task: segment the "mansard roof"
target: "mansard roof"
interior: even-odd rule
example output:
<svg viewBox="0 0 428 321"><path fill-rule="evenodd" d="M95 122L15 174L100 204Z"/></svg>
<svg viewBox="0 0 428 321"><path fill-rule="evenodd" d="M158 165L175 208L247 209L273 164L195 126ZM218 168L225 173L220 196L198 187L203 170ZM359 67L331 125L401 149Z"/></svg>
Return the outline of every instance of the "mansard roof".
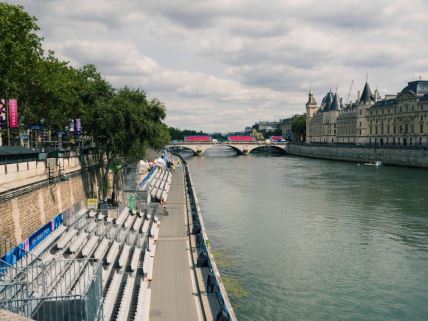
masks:
<svg viewBox="0 0 428 321"><path fill-rule="evenodd" d="M428 81L424 80L418 80L416 81L408 82L408 84L401 92L407 91L411 91L413 93L418 96L422 96L423 95L428 94Z"/></svg>
<svg viewBox="0 0 428 321"><path fill-rule="evenodd" d="M419 100L422 101L428 101L428 94L426 94Z"/></svg>
<svg viewBox="0 0 428 321"><path fill-rule="evenodd" d="M374 101L374 98L371 91L369 84L368 85L367 81L364 87L363 91L360 98L360 103L368 104L369 103L372 101Z"/></svg>
<svg viewBox="0 0 428 321"><path fill-rule="evenodd" d="M385 99L377 101L372 107L372 108L381 107L391 106L397 104L398 101L397 98L394 98L390 99Z"/></svg>

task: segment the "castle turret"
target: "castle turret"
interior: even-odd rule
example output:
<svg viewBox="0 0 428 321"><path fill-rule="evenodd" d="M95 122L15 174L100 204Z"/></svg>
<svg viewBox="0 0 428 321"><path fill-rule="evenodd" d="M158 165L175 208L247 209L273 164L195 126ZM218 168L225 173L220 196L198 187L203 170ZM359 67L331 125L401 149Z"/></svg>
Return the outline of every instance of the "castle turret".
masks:
<svg viewBox="0 0 428 321"><path fill-rule="evenodd" d="M372 93L368 82L366 82L358 102L356 106L356 144L368 144L368 136L369 128L367 120L368 110L375 102L375 97Z"/></svg>
<svg viewBox="0 0 428 321"><path fill-rule="evenodd" d="M306 142L310 144L310 135L311 137L310 128L311 122L314 115L318 108L317 103L314 96L311 88L309 91L308 97L308 101L306 104Z"/></svg>

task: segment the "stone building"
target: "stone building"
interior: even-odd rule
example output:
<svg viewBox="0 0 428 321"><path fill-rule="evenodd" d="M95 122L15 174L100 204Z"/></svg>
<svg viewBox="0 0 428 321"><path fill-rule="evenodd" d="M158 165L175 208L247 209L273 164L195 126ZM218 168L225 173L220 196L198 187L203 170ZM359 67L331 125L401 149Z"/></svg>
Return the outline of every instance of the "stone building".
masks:
<svg viewBox="0 0 428 321"><path fill-rule="evenodd" d="M302 116L296 114L289 118L281 119L280 119L278 127L281 131L282 136L287 139L291 139L293 138L292 127L294 121L300 116Z"/></svg>
<svg viewBox="0 0 428 321"><path fill-rule="evenodd" d="M428 145L428 81L419 80L411 82L397 95L386 95L382 100L377 90L373 94L368 83L366 83L362 92L357 101L343 106L342 99L338 97L337 93L328 92L323 99L319 107L311 91L306 105L307 117L306 143L369 145L399 145L403 146L414 145Z"/></svg>

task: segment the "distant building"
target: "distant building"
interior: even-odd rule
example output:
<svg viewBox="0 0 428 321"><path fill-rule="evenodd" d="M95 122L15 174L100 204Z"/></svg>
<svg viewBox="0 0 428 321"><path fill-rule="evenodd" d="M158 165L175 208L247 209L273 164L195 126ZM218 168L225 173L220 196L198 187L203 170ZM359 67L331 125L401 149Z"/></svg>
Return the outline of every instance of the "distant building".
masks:
<svg viewBox="0 0 428 321"><path fill-rule="evenodd" d="M419 80L410 82L398 95L386 95L382 100L377 90L373 94L368 83L366 83L361 95L357 101L344 106L337 93L327 92L319 107L311 90L305 107L307 113L306 124L306 143L328 143L366 145L428 145L428 81Z"/></svg>
<svg viewBox="0 0 428 321"><path fill-rule="evenodd" d="M292 131L292 125L295 119L299 117L301 115L295 115L289 118L283 119L282 118L279 122L278 126L281 130L282 136L287 139L292 139L293 136Z"/></svg>
<svg viewBox="0 0 428 321"><path fill-rule="evenodd" d="M259 121L261 122L256 122L253 126L253 128L260 132L275 131L278 127L279 122L273 121Z"/></svg>

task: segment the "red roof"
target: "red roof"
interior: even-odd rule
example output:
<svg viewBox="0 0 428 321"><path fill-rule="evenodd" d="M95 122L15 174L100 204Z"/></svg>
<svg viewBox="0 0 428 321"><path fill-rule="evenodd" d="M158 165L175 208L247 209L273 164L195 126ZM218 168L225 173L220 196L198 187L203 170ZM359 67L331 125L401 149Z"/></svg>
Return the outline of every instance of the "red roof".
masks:
<svg viewBox="0 0 428 321"><path fill-rule="evenodd" d="M271 136L270 139L272 141L284 141L284 138L281 136Z"/></svg>
<svg viewBox="0 0 428 321"><path fill-rule="evenodd" d="M210 136L185 136L184 139L185 142L210 142L212 141L212 137Z"/></svg>
<svg viewBox="0 0 428 321"><path fill-rule="evenodd" d="M233 136L228 136L228 140L231 142L254 142L255 140L253 136L242 136L237 135Z"/></svg>

